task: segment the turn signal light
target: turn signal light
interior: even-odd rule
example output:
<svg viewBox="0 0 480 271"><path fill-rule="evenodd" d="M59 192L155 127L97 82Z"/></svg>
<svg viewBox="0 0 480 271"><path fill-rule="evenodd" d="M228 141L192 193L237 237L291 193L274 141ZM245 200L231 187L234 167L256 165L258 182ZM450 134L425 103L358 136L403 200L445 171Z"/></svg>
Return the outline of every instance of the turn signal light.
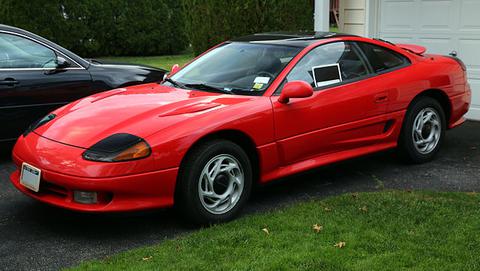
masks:
<svg viewBox="0 0 480 271"><path fill-rule="evenodd" d="M113 159L113 161L120 161L133 160L149 156L150 154L150 148L146 142L142 141L141 141L116 155Z"/></svg>

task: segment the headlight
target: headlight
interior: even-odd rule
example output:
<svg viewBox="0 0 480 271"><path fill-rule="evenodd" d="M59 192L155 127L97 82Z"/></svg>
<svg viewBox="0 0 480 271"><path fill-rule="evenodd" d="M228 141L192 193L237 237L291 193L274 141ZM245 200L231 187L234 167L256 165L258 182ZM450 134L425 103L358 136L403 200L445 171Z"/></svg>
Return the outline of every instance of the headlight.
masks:
<svg viewBox="0 0 480 271"><path fill-rule="evenodd" d="M100 141L92 146L83 153L83 158L87 160L105 162L117 162L134 160L148 157L151 153L151 149L147 142L141 138L127 133L118 133L110 136Z"/></svg>

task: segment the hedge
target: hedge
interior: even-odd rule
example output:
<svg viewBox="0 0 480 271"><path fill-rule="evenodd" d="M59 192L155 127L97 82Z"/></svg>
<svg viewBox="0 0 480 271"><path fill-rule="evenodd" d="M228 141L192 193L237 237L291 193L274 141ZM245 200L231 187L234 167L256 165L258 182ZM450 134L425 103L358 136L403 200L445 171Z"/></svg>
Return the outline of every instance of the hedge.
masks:
<svg viewBox="0 0 480 271"><path fill-rule="evenodd" d="M0 0L0 23L16 26L31 31L47 38L83 56L92 57L96 56L145 55L153 55L174 54L182 51L191 43L195 54L199 54L217 43L238 36L254 33L270 31L293 31L313 29L313 0L144 0L138 1L120 0Z"/></svg>
<svg viewBox="0 0 480 271"><path fill-rule="evenodd" d="M25 0L0 0L0 23L11 25L31 31L55 42L83 56L88 56L151 55L174 54L183 51L188 44L185 33L182 7L178 0L144 0L140 1L118 0Z"/></svg>
<svg viewBox="0 0 480 271"><path fill-rule="evenodd" d="M185 15L186 31L193 48L194 54L199 54L214 45L220 42L231 38L254 33L270 31L288 31L309 30L313 29L313 0L182 0Z"/></svg>

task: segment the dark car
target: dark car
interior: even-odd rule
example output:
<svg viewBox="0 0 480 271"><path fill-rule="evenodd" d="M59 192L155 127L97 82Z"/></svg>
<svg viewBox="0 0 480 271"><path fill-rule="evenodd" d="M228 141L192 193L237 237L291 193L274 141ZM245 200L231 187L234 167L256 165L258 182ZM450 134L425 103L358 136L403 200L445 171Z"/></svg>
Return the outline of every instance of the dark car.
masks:
<svg viewBox="0 0 480 271"><path fill-rule="evenodd" d="M21 29L0 24L0 143L6 143L14 141L31 123L43 117L56 108L75 100L101 91L138 84L161 81L165 73L164 70L144 66L116 64L103 64L96 61L84 59L65 49L60 46L32 33Z"/></svg>

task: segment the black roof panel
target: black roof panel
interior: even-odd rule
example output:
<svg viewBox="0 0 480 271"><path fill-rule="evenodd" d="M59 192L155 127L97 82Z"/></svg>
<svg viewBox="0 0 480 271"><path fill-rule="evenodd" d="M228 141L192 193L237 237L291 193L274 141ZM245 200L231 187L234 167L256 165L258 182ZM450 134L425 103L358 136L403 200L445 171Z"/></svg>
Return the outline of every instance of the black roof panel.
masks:
<svg viewBox="0 0 480 271"><path fill-rule="evenodd" d="M348 36L355 36L353 35L345 34L333 32L315 32L311 31L309 32L277 32L261 33L235 38L229 41L236 42L247 42L258 43L275 44L296 46L301 47L305 47L316 41L320 39L339 37Z"/></svg>

